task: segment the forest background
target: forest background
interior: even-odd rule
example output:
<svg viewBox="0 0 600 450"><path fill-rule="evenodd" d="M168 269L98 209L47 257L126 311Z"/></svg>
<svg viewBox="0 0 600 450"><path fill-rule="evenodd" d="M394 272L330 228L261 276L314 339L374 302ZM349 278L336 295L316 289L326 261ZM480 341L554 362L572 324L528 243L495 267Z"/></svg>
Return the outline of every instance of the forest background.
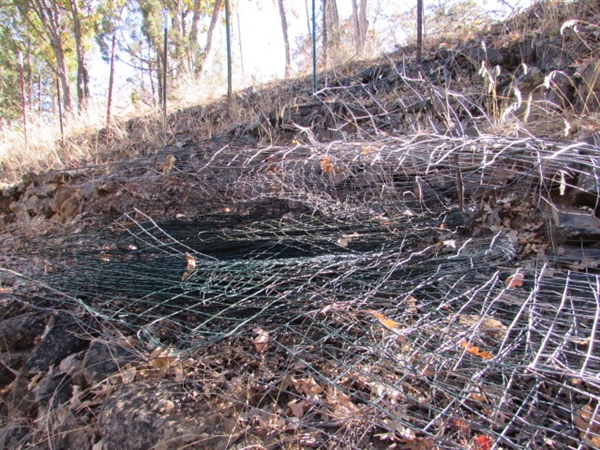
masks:
<svg viewBox="0 0 600 450"><path fill-rule="evenodd" d="M91 129L98 130L122 119L155 113L166 103L170 111L211 101L227 92L227 79L225 15L229 8L233 82L234 91L277 79L303 75L312 70L312 3L307 0L240 0L229 3L224 0L105 0L89 2L78 0L8 0L0 3L0 128L0 160L4 182L8 171L12 178L27 170L68 165L57 144L66 135L76 135ZM371 58L415 42L417 3L403 0L317 0L315 5L318 70L333 69L351 61ZM529 0L499 0L491 2L472 0L437 0L424 2L424 35L431 41L467 39L483 26L531 5ZM90 160L89 152L84 151L77 159Z"/></svg>

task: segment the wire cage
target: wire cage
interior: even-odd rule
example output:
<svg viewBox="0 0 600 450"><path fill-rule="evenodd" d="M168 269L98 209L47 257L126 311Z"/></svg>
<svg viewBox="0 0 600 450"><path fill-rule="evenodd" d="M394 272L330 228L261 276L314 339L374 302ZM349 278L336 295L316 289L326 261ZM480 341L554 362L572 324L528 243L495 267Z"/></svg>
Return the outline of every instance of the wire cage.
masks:
<svg viewBox="0 0 600 450"><path fill-rule="evenodd" d="M581 238L575 253L567 253L554 219L562 198L597 198L598 150L588 145L490 137L471 139L424 134L370 142L239 150L224 148L179 168L172 178L185 180L197 196L222 206L209 214L157 220L137 209L106 227L45 241L39 254L51 262L37 284L51 288L58 301L74 305L126 335L135 335L142 345L166 348L196 369L186 382L205 386L245 424L257 443L275 448L285 435L286 448L581 448L597 446L599 435L600 358L599 353L600 285L595 264L581 265L595 245ZM160 176L149 174L149 186Z"/></svg>

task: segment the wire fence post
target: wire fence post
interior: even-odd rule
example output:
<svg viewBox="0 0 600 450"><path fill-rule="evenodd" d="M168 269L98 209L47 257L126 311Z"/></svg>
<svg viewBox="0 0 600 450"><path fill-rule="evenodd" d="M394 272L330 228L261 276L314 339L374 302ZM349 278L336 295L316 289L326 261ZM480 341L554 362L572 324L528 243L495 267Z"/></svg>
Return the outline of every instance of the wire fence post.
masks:
<svg viewBox="0 0 600 450"><path fill-rule="evenodd" d="M416 52L417 65L420 69L422 63L423 27L423 0L417 0L417 54Z"/></svg>
<svg viewBox="0 0 600 450"><path fill-rule="evenodd" d="M316 7L315 0L312 0L312 31L313 67L313 95L316 96L317 86L317 59L316 36Z"/></svg>
<svg viewBox="0 0 600 450"><path fill-rule="evenodd" d="M226 29L226 35L227 57L227 70L228 74L227 83L227 94L228 102L230 105L232 98L232 64L231 49L230 10L229 0L225 0Z"/></svg>
<svg viewBox="0 0 600 450"><path fill-rule="evenodd" d="M164 20L164 26L163 49L163 85L162 100L163 118L166 122L167 112L167 73L168 53L167 55L168 47L168 33L167 16L165 13Z"/></svg>

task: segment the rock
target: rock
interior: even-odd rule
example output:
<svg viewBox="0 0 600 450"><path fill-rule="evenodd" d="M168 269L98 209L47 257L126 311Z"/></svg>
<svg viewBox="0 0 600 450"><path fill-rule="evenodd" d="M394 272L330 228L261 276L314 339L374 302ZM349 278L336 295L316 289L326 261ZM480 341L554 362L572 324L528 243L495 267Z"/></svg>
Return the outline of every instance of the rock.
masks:
<svg viewBox="0 0 600 450"><path fill-rule="evenodd" d="M599 177L597 173L587 172L582 171L577 178L577 187L584 192L596 195L599 193L600 183Z"/></svg>
<svg viewBox="0 0 600 450"><path fill-rule="evenodd" d="M10 212L11 212L10 205L18 199L18 196L14 195L5 195L4 192L3 193L0 197L0 213L6 214Z"/></svg>
<svg viewBox="0 0 600 450"><path fill-rule="evenodd" d="M558 243L569 243L576 242L591 243L600 242L600 220L588 212L576 209L568 209L552 209L554 226L556 232L554 237Z"/></svg>
<svg viewBox="0 0 600 450"><path fill-rule="evenodd" d="M73 380L71 376L65 373L59 372L61 373L50 373L41 378L37 384L33 387L32 392L35 402L39 405L53 409L69 401L72 395Z"/></svg>
<svg viewBox="0 0 600 450"><path fill-rule="evenodd" d="M488 47L484 49L481 45L477 45L468 48L467 53L470 59L476 61L480 66L485 60L487 68L491 68L498 65L503 65L504 61L504 56L496 49L492 47Z"/></svg>
<svg viewBox="0 0 600 450"><path fill-rule="evenodd" d="M12 421L7 424L2 424L4 425L2 429L0 429L0 448L9 449L15 449L26 448L25 443L26 445L27 437L31 434L31 429L25 421Z"/></svg>
<svg viewBox="0 0 600 450"><path fill-rule="evenodd" d="M79 191L79 195L86 200L90 200L95 198L98 197L98 192L97 187L95 184L89 183L82 186L81 187Z"/></svg>
<svg viewBox="0 0 600 450"><path fill-rule="evenodd" d="M76 195L70 197L64 201L60 207L59 212L58 212L63 221L67 222L73 219L81 213L83 204L81 199Z"/></svg>
<svg viewBox="0 0 600 450"><path fill-rule="evenodd" d="M20 371L11 386L12 390L9 400L10 415L14 417L17 416L28 417L33 415L37 407L34 396L29 387L33 377L28 377L23 374L23 371Z"/></svg>
<svg viewBox="0 0 600 450"><path fill-rule="evenodd" d="M536 88L541 85L544 81L544 76L540 69L536 66L532 66L527 68L526 72L519 76L515 82L515 86L520 90L522 96L524 97L528 95Z"/></svg>
<svg viewBox="0 0 600 450"><path fill-rule="evenodd" d="M50 218L52 216L53 212L51 208L51 198L43 198L36 195L31 195L27 200L24 206L26 210L30 216L36 216L40 215L46 218Z"/></svg>
<svg viewBox="0 0 600 450"><path fill-rule="evenodd" d="M18 201L13 201L8 205L10 212L11 212L15 214L19 213L20 211L24 211L24 208L22 202Z"/></svg>
<svg viewBox="0 0 600 450"><path fill-rule="evenodd" d="M65 202L67 200L75 195L76 191L73 189L67 187L63 187L58 190L54 196L51 205L51 209L55 212L59 212L62 206Z"/></svg>
<svg viewBox="0 0 600 450"><path fill-rule="evenodd" d="M549 89L546 95L546 100L550 103L563 110L572 108L575 92L576 92L574 83L568 71L553 71L548 75L549 79Z"/></svg>
<svg viewBox="0 0 600 450"><path fill-rule="evenodd" d="M582 113L590 113L600 110L600 62L593 60L589 60L578 67L575 75L580 81L578 85L578 93L575 105L575 111Z"/></svg>
<svg viewBox="0 0 600 450"><path fill-rule="evenodd" d="M0 351L5 352L19 350L26 350L31 348L35 345L35 340L43 331L47 314L38 312L30 312L0 321Z"/></svg>
<svg viewBox="0 0 600 450"><path fill-rule="evenodd" d="M535 63L542 71L547 72L554 70L562 70L568 67L572 62L572 57L567 52L563 50L564 46L563 39L556 37L535 42Z"/></svg>
<svg viewBox="0 0 600 450"><path fill-rule="evenodd" d="M55 449L65 450L78 449L92 449L94 437L94 430L92 426L81 419L87 416L75 416L72 411L66 410L66 407L61 422L60 433L57 433L55 443Z"/></svg>
<svg viewBox="0 0 600 450"><path fill-rule="evenodd" d="M13 382L16 377L15 372L17 372L27 359L30 353L26 352L13 352L1 353L0 356L3 364L0 364L0 388L3 388Z"/></svg>
<svg viewBox="0 0 600 450"><path fill-rule="evenodd" d="M57 311L51 318L47 326L47 330L44 335L42 341L36 346L28 360L22 368L22 372L26 375L35 373L47 370L50 366L57 363L67 356L82 350L87 346L89 341L79 337L80 334L84 334L86 330L84 330L81 324L77 322L71 314L64 312L60 312L61 316Z"/></svg>
<svg viewBox="0 0 600 450"><path fill-rule="evenodd" d="M83 363L83 374L88 384L93 386L107 379L117 372L128 363L134 362L138 357L135 352L117 345L111 345L107 343L97 341L92 343L85 356Z"/></svg>
<svg viewBox="0 0 600 450"><path fill-rule="evenodd" d="M116 182L112 181L108 181L108 182L102 184L97 187L97 190L99 194L106 194L116 192L119 188L119 184Z"/></svg>
<svg viewBox="0 0 600 450"><path fill-rule="evenodd" d="M98 427L106 448L113 449L144 450L150 448L161 450L184 448L223 450L232 444L231 437L235 430L237 413L230 409L231 417L226 416L227 409L216 412L200 396L195 399L189 397L184 386L165 381L155 383L141 382L124 386L105 401L98 414Z"/></svg>
<svg viewBox="0 0 600 450"><path fill-rule="evenodd" d="M43 184L36 187L30 187L26 193L34 195L41 197L52 197L61 186L60 184L54 183L50 183L48 184Z"/></svg>
<svg viewBox="0 0 600 450"><path fill-rule="evenodd" d="M22 182L20 182L26 186L29 186L30 184L34 184L37 179L38 175L34 172L29 172L25 174L21 177Z"/></svg>
<svg viewBox="0 0 600 450"><path fill-rule="evenodd" d="M22 314L31 310L29 304L23 301L17 296L13 294L5 293L0 293L0 321Z"/></svg>

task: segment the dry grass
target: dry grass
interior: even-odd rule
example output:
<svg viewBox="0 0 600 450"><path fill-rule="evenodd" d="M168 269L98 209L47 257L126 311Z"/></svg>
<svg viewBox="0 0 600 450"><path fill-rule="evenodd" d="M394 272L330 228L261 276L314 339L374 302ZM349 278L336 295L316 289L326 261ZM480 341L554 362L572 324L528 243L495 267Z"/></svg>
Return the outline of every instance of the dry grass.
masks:
<svg viewBox="0 0 600 450"><path fill-rule="evenodd" d="M232 103L228 104L222 95L226 85L214 76L210 81L180 80L170 93L168 120L164 120L160 111L131 105L116 113L109 133L105 128L104 104L95 105L85 115L71 118L67 122L63 139L56 119L44 121L31 117L28 129L28 146L25 142L22 129L17 126L8 127L0 131L0 182L4 185L17 183L25 173L77 167L153 153L170 144L207 139L237 128L244 130L253 129L264 143L281 143L281 138L267 122L278 121L299 104L311 102L309 78L282 81L238 91ZM450 88L433 84L416 96L425 98L433 92L442 102L441 109L451 114L449 96L459 94L472 99L481 98L490 128L482 131L513 136L536 136L573 139L599 130L597 86L591 85L582 91L578 102L563 101L561 107L548 99L547 91L558 92L560 85L581 83L582 77L578 74L554 71L546 76L544 84L523 95L512 84L506 89L498 89L499 77L495 67L486 65L480 68L479 78L472 76L464 81L456 80ZM425 41L426 55L450 48L458 54L485 41L497 48L505 48L518 53L519 45L549 36L561 37L562 49L592 63L598 58L598 51L592 39L600 30L600 5L594 0L571 2L545 0L537 2L532 8L509 19L501 26L486 24L480 32L471 27L467 34L455 34L453 42L448 42L452 35L430 36ZM321 76L328 86L347 86L346 80L356 77L365 68L391 62L392 56L368 61L355 61L348 52L332 55L330 62L333 69ZM379 104L386 108L386 101L404 102L404 98L393 99L395 92L379 92L367 100L354 98L350 92L338 97L341 101L362 106L369 111L369 104ZM431 131L432 123L441 119L456 128L462 125L442 118L449 115L440 110L434 118L422 116L409 126ZM589 84L600 71L582 79ZM402 57L414 50L414 45L402 50Z"/></svg>

